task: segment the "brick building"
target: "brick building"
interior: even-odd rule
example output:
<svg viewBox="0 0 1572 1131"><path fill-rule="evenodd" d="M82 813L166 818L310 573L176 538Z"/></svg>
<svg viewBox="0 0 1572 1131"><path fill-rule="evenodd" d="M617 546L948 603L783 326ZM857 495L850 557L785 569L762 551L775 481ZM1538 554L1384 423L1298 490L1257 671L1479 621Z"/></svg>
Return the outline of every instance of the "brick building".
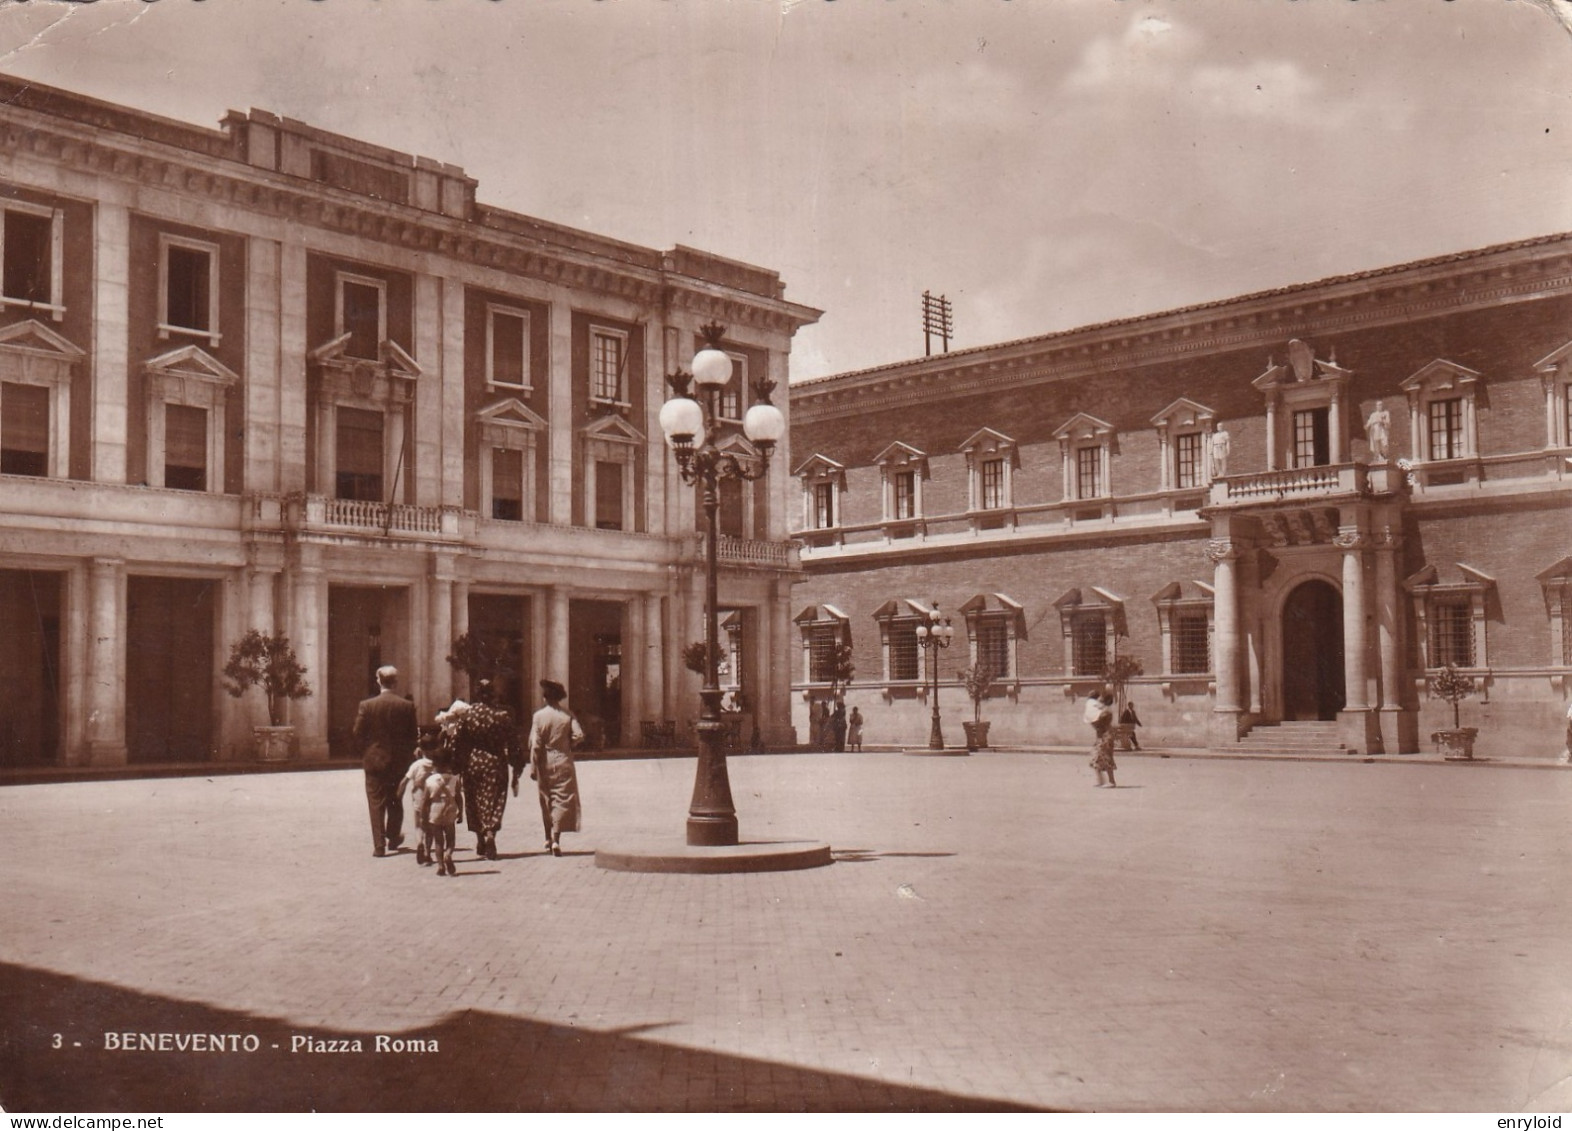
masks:
<svg viewBox="0 0 1572 1131"><path fill-rule="evenodd" d="M1130 687L1149 743L1223 748L1268 743L1366 752L1431 750L1430 732L1451 724L1450 706L1430 696L1427 676L1452 663L1475 676L1480 693L1461 704L1463 725L1480 727L1478 753L1560 753L1572 656L1572 235L1559 235L811 381L793 388L791 443L802 503L795 520L807 579L793 598L800 647L792 697L799 725L829 686L831 645L850 640L856 671L846 701L863 709L868 743L922 744L928 733L927 668L914 631L935 601L956 629L951 647L937 653L947 740L954 745L971 710L954 673L980 660L1004 673L983 708L995 743L1086 744L1078 705L1116 654L1138 658L1145 672Z"/></svg>
<svg viewBox="0 0 1572 1131"><path fill-rule="evenodd" d="M445 659L462 633L510 654L510 696L523 707L537 678L559 678L600 742L637 743L645 721L685 720L696 708L696 683L680 662L683 644L702 637L702 582L693 493L678 478L657 424L665 374L688 363L705 323L722 322L736 365L730 399L740 415L760 377L785 384L791 336L820 312L788 301L776 273L682 247L662 252L487 207L464 171L251 110L208 130L6 77L0 84L0 766L248 758L251 724L265 721L260 696L227 697L218 676L231 642L252 627L288 632L315 692L291 707L302 756L350 753L347 730L379 664L396 663L425 718L468 685ZM796 491L784 468L724 500L721 600L732 643L729 675L767 740L790 742L789 674L779 662L797 566L785 534Z"/></svg>

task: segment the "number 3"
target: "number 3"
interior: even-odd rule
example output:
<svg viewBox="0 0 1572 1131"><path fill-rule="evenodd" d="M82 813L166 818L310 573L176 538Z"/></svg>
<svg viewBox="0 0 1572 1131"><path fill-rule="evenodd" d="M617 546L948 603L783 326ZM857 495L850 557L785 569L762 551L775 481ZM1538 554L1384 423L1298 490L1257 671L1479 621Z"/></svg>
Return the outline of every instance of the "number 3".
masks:
<svg viewBox="0 0 1572 1131"><path fill-rule="evenodd" d="M52 1048L59 1049L63 1047L63 1042L61 1034L55 1032L52 1039Z"/></svg>

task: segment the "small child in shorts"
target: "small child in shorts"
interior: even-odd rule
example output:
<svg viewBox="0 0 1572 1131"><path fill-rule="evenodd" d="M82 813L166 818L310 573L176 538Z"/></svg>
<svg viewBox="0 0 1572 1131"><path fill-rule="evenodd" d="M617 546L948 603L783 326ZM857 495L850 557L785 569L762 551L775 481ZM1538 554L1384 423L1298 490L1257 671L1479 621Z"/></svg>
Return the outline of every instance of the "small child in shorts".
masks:
<svg viewBox="0 0 1572 1131"><path fill-rule="evenodd" d="M426 828L430 857L438 867L437 875L457 875L452 856L456 838L456 826L462 810L462 780L449 753L444 751L437 754L434 769L425 782L427 811L426 816Z"/></svg>
<svg viewBox="0 0 1572 1131"><path fill-rule="evenodd" d="M433 726L421 726L417 743L417 756L399 785L399 797L408 787L410 808L413 814L417 847L416 853L417 863L423 866L432 862L429 849L429 838L426 834L427 781L434 768L433 756L440 747L440 728Z"/></svg>

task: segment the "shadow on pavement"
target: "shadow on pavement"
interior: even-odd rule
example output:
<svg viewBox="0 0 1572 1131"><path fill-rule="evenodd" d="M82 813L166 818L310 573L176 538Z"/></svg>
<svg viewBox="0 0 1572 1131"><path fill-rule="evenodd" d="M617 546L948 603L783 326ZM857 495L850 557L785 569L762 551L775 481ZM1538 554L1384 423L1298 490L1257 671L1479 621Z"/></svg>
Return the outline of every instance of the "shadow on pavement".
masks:
<svg viewBox="0 0 1572 1131"><path fill-rule="evenodd" d="M1022 1111L1018 1105L656 1043L629 1035L658 1025L633 1026L616 1032L590 1031L472 1010L454 1014L421 1031L387 1034L381 1047L376 1034L293 1028L287 1022L153 995L28 967L0 962L0 1105L8 1112L561 1111ZM125 1051L111 1046L162 1039L169 1051ZM194 1045L218 1045L225 1051L193 1051ZM359 1041L361 1051L329 1051Z"/></svg>

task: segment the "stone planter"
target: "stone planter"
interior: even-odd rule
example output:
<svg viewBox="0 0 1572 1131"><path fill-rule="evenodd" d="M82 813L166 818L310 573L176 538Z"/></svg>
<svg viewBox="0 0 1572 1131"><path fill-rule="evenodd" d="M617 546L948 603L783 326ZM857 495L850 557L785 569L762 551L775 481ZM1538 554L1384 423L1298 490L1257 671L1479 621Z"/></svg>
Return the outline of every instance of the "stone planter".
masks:
<svg viewBox="0 0 1572 1131"><path fill-rule="evenodd" d="M1111 725L1115 749L1121 751L1130 751L1135 749L1134 742L1135 724L1116 723Z"/></svg>
<svg viewBox="0 0 1572 1131"><path fill-rule="evenodd" d="M1444 729L1431 734L1431 739L1436 745L1437 750L1447 760L1474 760L1473 745L1478 732L1477 728Z"/></svg>
<svg viewBox="0 0 1572 1131"><path fill-rule="evenodd" d="M989 721L972 722L964 720L962 724L965 735L967 751L987 750L990 725Z"/></svg>
<svg viewBox="0 0 1572 1131"><path fill-rule="evenodd" d="M258 726L254 728L256 757L262 762L288 762L293 756L295 728L291 726Z"/></svg>

